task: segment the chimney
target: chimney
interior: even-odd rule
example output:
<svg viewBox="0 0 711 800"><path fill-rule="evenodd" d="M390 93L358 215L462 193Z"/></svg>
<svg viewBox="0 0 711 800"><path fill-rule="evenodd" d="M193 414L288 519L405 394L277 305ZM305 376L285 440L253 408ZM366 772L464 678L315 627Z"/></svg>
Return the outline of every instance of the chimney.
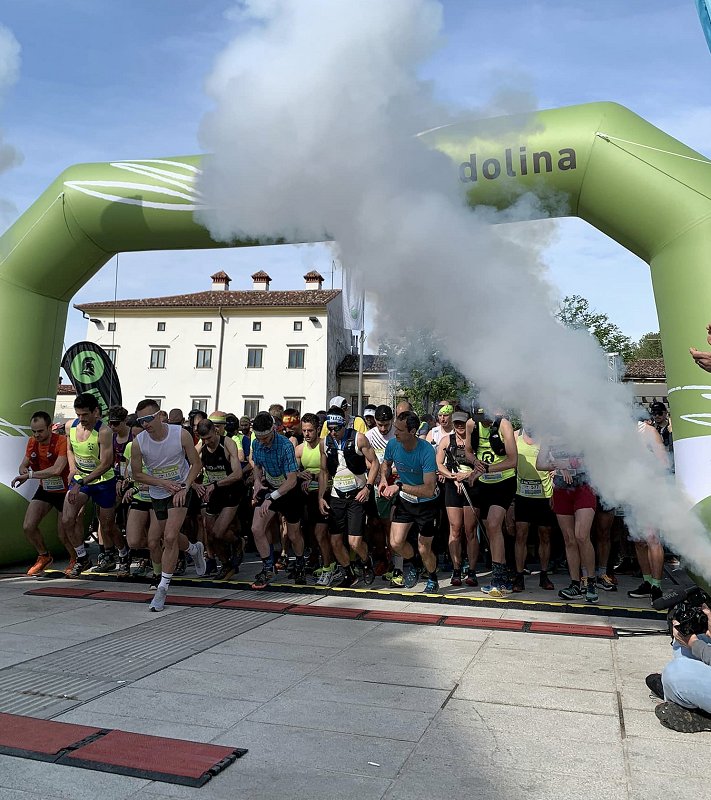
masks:
<svg viewBox="0 0 711 800"><path fill-rule="evenodd" d="M305 288L308 290L322 290L322 286L324 279L322 275L317 270L312 270L303 276L305 281Z"/></svg>
<svg viewBox="0 0 711 800"><path fill-rule="evenodd" d="M271 278L265 271L261 270L252 275L251 277L253 281L253 290L258 291L269 291L269 287L271 280Z"/></svg>
<svg viewBox="0 0 711 800"><path fill-rule="evenodd" d="M211 276L212 284L212 291L228 291L231 279L228 274L223 271L219 271Z"/></svg>

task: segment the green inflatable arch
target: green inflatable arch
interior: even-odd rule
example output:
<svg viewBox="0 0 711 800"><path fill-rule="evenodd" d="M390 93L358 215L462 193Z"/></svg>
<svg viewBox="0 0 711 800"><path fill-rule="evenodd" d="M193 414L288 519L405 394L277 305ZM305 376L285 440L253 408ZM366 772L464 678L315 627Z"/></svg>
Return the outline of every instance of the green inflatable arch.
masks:
<svg viewBox="0 0 711 800"><path fill-rule="evenodd" d="M677 477L711 528L711 383L688 356L688 345L697 343L711 315L711 303L706 264L711 247L711 162L625 108L611 103L596 103L540 112L523 118L508 117L453 125L422 134L427 143L450 156L472 203L505 207L526 191L539 194L553 216L578 215L650 264L665 358L674 430ZM0 565L33 555L21 532L27 498L9 487L24 451L30 413L39 409L53 413L68 303L80 287L116 253L122 251L220 247L192 215L202 204L194 182L200 171L200 156L77 165L66 170L0 239L0 340L3 346L2 381L0 385ZM231 246L255 244L244 240Z"/></svg>

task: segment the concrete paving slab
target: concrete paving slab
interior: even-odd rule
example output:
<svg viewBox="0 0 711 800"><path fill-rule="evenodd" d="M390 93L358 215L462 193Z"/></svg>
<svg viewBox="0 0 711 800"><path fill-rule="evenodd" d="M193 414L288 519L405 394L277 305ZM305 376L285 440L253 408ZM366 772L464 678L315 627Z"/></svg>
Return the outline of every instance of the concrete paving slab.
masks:
<svg viewBox="0 0 711 800"><path fill-rule="evenodd" d="M460 667L423 667L416 665L404 665L390 663L386 660L377 662L375 664L351 662L338 656L338 660L333 659L319 666L319 676L340 678L346 675L352 680L375 681L382 681L392 684L444 690L448 692L452 690L462 675L463 671Z"/></svg>
<svg viewBox="0 0 711 800"><path fill-rule="evenodd" d="M299 680L318 669L318 665L314 664L290 661L281 661L274 659L244 657L218 652L215 647L175 664L175 670L195 671L203 674L218 675L223 674L231 676L240 681L246 678L253 678L258 677L270 682L275 685L288 685Z"/></svg>
<svg viewBox="0 0 711 800"><path fill-rule="evenodd" d="M678 782L680 778L680 766L693 777L694 770L692 765L699 765L707 762L711 737L708 733L694 735L681 735L675 738L674 743L671 748L668 740L628 736L626 742L628 762L631 770L674 776Z"/></svg>
<svg viewBox="0 0 711 800"><path fill-rule="evenodd" d="M282 772L288 774L285 764L285 757L302 768L311 765L315 768L346 774L382 778L394 778L412 751L415 744L387 738L308 729L303 727L278 725L244 720L214 740L215 744L237 744L241 747L249 748L249 762L245 765L250 769L263 770L269 774ZM334 775L333 792L337 796L338 778Z"/></svg>
<svg viewBox="0 0 711 800"><path fill-rule="evenodd" d="M15 653L24 654L29 658L57 651L86 641L84 637L74 636L69 636L62 638L33 635L27 635L15 632L11 633L4 629L0 631L0 653Z"/></svg>
<svg viewBox="0 0 711 800"><path fill-rule="evenodd" d="M302 643L298 644L271 641L245 640L243 635L211 648L212 652L251 658L273 659L285 662L291 661L318 664L322 664L344 649L341 644L335 647L314 647ZM303 636L300 641L303 642Z"/></svg>
<svg viewBox="0 0 711 800"><path fill-rule="evenodd" d="M140 789L145 787L150 783L142 779L89 770L78 770L74 767L66 766L4 756L0 756L0 797L4 797L5 789L22 790L31 787L33 793L43 798L62 798L66 800L97 800L97 798L110 798L110 800L124 800Z"/></svg>
<svg viewBox="0 0 711 800"><path fill-rule="evenodd" d="M643 770L633 770L630 776L629 785L629 800L689 800L689 798L703 798L709 795L709 779L702 775L701 767L695 774L676 775L661 775L657 773L649 773ZM690 768L685 764L683 768L685 772Z"/></svg>
<svg viewBox="0 0 711 800"><path fill-rule="evenodd" d="M393 683L387 683L387 675L374 676L371 681L354 680L348 677L327 678L319 671L303 679L282 695L282 698L295 700L307 706L311 699L316 698L321 700L389 709L401 709L426 712L432 716L438 711L448 695L448 691Z"/></svg>
<svg viewBox="0 0 711 800"><path fill-rule="evenodd" d="M372 705L348 704L342 702L317 699L312 696L306 705L301 699L293 697L286 691L248 716L249 721L283 725L291 725L297 720L301 728L382 737L416 743L427 729L434 714L399 708L385 708Z"/></svg>
<svg viewBox="0 0 711 800"><path fill-rule="evenodd" d="M581 657L603 654L607 656L611 655L611 640L559 635L497 631L492 634L487 649L494 650L521 651L528 653L545 653L566 654Z"/></svg>
<svg viewBox="0 0 711 800"><path fill-rule="evenodd" d="M366 645L367 640L334 657L333 662L343 665L345 675L350 665L355 664L369 665L377 674L382 674L393 665L432 668L447 668L463 672L475 656L469 651L451 652L445 647L437 647L435 643L417 645L410 640L401 642L393 641L376 648Z"/></svg>
<svg viewBox="0 0 711 800"><path fill-rule="evenodd" d="M444 626L429 626L413 624L383 623L379 628L370 632L364 641L371 642L396 642L401 643L410 642L415 646L421 645L440 649L444 648L454 652L469 652L473 655L486 640L493 634L488 629L472 629Z"/></svg>

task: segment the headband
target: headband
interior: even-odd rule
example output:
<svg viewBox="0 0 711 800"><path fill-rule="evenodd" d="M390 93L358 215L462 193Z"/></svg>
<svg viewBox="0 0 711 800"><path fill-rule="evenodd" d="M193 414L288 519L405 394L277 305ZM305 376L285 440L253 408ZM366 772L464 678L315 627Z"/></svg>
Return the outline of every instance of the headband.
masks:
<svg viewBox="0 0 711 800"><path fill-rule="evenodd" d="M332 414L328 414L326 418L326 423L335 425L344 426L345 424L345 419L342 415Z"/></svg>
<svg viewBox="0 0 711 800"><path fill-rule="evenodd" d="M441 414L445 415L449 415L453 413L453 409L452 405L448 404L441 407L438 413Z"/></svg>
<svg viewBox="0 0 711 800"><path fill-rule="evenodd" d="M291 415L284 415L282 421L284 425L289 425L297 423L300 421L300 417Z"/></svg>

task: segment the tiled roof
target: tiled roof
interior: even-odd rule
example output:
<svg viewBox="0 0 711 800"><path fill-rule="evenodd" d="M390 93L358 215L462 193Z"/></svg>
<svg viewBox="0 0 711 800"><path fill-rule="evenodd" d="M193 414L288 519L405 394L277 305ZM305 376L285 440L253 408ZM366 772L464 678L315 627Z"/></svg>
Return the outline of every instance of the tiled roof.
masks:
<svg viewBox="0 0 711 800"><path fill-rule="evenodd" d="M211 280L216 281L227 281L228 283L231 279L229 275L225 272L221 270L221 271L217 272L211 276Z"/></svg>
<svg viewBox="0 0 711 800"><path fill-rule="evenodd" d="M310 281L308 280L314 281L318 280L323 282L324 278L317 270L311 270L303 276L305 280Z"/></svg>
<svg viewBox="0 0 711 800"><path fill-rule="evenodd" d="M381 355L370 355L366 354L363 358L363 369L365 373L385 373L389 370L386 358ZM359 355L348 354L344 357L337 370L338 374L346 372L353 372L357 373L359 370Z"/></svg>
<svg viewBox="0 0 711 800"><path fill-rule="evenodd" d="M270 276L263 270L261 270L251 275L252 280L262 281L265 280L270 281L272 280Z"/></svg>
<svg viewBox="0 0 711 800"><path fill-rule="evenodd" d="M120 310L162 308L173 308L177 309L194 308L266 307L325 306L340 294L340 290L304 290L287 291L256 291L252 290L234 291L208 291L182 295L89 303L78 304L73 307L81 311Z"/></svg>
<svg viewBox="0 0 711 800"><path fill-rule="evenodd" d="M629 363L625 365L625 379L646 378L648 379L653 378L662 380L666 380L666 373L663 359L659 358L655 359L640 359Z"/></svg>
<svg viewBox="0 0 711 800"><path fill-rule="evenodd" d="M73 396L76 394L76 390L72 384L65 384L61 383L63 384L59 384L57 391L57 395L64 396Z"/></svg>

